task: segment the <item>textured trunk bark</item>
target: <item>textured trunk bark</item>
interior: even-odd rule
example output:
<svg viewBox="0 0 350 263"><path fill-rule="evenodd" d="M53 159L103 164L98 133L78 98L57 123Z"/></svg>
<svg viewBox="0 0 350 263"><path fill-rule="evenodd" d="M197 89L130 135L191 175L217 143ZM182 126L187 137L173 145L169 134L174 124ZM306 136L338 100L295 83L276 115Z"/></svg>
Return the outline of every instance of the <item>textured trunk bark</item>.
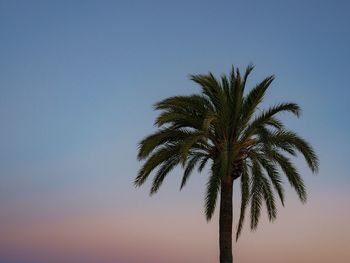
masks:
<svg viewBox="0 0 350 263"><path fill-rule="evenodd" d="M220 257L220 263L233 263L232 246L232 233L233 211L233 182L232 178L227 182L222 182L221 187L220 207L219 226L219 235Z"/></svg>

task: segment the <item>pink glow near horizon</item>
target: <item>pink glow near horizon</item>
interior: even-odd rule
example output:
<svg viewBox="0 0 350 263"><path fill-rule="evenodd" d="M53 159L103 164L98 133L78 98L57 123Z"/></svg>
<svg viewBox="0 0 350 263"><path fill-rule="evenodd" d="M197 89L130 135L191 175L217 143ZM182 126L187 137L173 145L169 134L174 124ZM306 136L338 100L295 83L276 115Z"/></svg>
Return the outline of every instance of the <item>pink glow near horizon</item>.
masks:
<svg viewBox="0 0 350 263"><path fill-rule="evenodd" d="M177 209L171 212L162 213L162 208L153 209L119 214L98 214L43 220L39 222L19 222L9 223L7 228L2 230L0 238L0 245L2 253L11 253L26 258L34 258L40 255L86 258L117 262L165 262L169 263L182 262L190 263L201 262L208 263L217 261L218 254L217 235L217 215L211 223L207 224L202 214L198 213L198 209L187 207L183 210ZM326 263L331 262L346 263L350 255L350 231L347 225L350 219L350 212L343 207L347 205L346 199L338 198L330 201L323 197L311 199L307 205L303 206L295 202L290 202L285 209L280 209L279 217L274 224L268 224L264 218L259 228L255 233L250 233L246 228L240 241L234 244L234 253L236 262L242 263L249 262L297 262L301 263L312 262Z"/></svg>

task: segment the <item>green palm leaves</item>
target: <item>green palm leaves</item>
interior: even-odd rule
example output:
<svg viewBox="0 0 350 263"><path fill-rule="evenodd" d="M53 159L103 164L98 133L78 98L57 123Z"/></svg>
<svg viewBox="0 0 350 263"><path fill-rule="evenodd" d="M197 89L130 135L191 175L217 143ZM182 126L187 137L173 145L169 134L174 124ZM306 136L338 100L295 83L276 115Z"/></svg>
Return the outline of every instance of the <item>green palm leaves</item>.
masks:
<svg viewBox="0 0 350 263"><path fill-rule="evenodd" d="M303 180L292 161L289 157L300 153L305 159L312 172L316 173L318 168L318 159L312 147L302 138L295 133L286 129L277 116L282 112L292 113L298 118L301 110L296 103L283 103L275 105L263 111L257 110L274 78L270 75L248 92L244 92L249 75L254 68L249 65L242 77L239 70L233 68L228 76L224 75L217 79L213 74L201 75L193 75L189 77L201 87L201 93L187 96L176 96L165 99L155 104L155 109L161 112L154 123L158 128L156 132L143 139L139 145L138 159L144 162L134 182L136 186L141 186L152 173L154 173L151 194L156 193L167 175L179 164L185 168L179 189L183 188L196 167L201 172L206 164L210 165L205 202L205 212L207 220L210 220L214 212L222 184L241 178L241 206L236 238L240 235L247 208L250 208L250 229L255 229L258 224L262 207L266 207L269 220L273 221L277 216L276 203L276 195L284 205L284 191L282 179L283 174L295 190L302 202L306 202L306 192Z"/></svg>

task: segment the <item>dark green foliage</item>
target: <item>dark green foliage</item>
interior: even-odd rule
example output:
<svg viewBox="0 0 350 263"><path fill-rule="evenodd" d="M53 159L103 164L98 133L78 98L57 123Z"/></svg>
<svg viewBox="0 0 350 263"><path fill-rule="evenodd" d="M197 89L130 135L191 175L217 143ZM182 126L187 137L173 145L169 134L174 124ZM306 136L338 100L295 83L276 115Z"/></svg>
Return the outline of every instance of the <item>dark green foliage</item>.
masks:
<svg viewBox="0 0 350 263"><path fill-rule="evenodd" d="M134 182L136 186L141 186L153 171L155 175L151 189L151 194L156 193L164 180L171 170L178 165L182 165L184 169L180 190L185 185L195 168L201 172L206 165L210 165L205 198L205 210L206 218L210 220L214 212L222 183L231 184L240 177L241 183L241 203L240 216L235 237L238 238L242 230L246 210L250 205L250 229L257 229L262 207L266 208L269 220L273 221L277 215L275 193L284 205L284 190L281 176L285 175L290 184L294 188L302 202L306 201L307 195L303 180L289 157L301 152L312 172L316 173L318 168L318 159L312 147L303 139L295 133L286 129L278 117L281 112L291 113L298 117L300 116L300 107L294 103L283 103L272 106L265 111L258 108L263 100L269 87L274 80L274 76L269 76L249 91L245 92L248 77L254 67L249 65L242 77L239 70L233 67L229 75L222 75L219 79L210 73L203 75L191 75L190 79L199 85L202 93L186 96L176 96L165 99L155 104L155 109L160 111L155 123L159 130L140 141L138 159L145 161Z"/></svg>
<svg viewBox="0 0 350 263"><path fill-rule="evenodd" d="M236 240L237 240L240 234L243 227L243 223L244 221L246 208L248 204L250 197L250 180L248 172L246 169L244 169L241 176L241 203L240 216L237 228L236 236Z"/></svg>
<svg viewBox="0 0 350 263"><path fill-rule="evenodd" d="M212 167L212 176L209 177L207 184L207 189L205 199L205 211L206 217L208 221L210 220L214 212L216 205L217 198L220 188L221 183L221 179L219 175L214 171L216 168L214 164Z"/></svg>

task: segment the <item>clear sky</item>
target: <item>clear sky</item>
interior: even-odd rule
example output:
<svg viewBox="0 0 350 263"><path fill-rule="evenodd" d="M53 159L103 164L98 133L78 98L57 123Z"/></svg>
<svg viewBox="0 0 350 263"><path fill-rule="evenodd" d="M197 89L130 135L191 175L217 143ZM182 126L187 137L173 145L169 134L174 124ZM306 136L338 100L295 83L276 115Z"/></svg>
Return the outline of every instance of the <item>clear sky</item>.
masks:
<svg viewBox="0 0 350 263"><path fill-rule="evenodd" d="M350 5L347 1L108 1L30 1L0 0L0 263L60 263L65 262L112 263L207 263L218 262L217 215L211 223L206 223L203 213L203 197L207 173L193 175L186 188L179 194L181 170L175 170L155 197L148 198L148 186L134 190L132 182L140 165L136 160L137 142L154 129L153 124L156 115L151 104L168 96L194 93L200 89L188 80L189 73L227 73L232 64L244 68L250 61L256 65L249 86L270 74L277 75L266 102L296 101L302 106L303 114L299 120L283 116L289 127L297 131L313 144L320 157L320 174L316 177L312 176L301 159L298 163L299 170L304 174L310 195L307 205L301 205L293 192L288 193L287 203L274 224L268 224L264 218L254 234L246 228L241 239L234 247L235 263L261 262L278 263L335 262L350 263L350 231L347 225L350 220L348 159L350 155L349 134L350 130L349 113Z"/></svg>

